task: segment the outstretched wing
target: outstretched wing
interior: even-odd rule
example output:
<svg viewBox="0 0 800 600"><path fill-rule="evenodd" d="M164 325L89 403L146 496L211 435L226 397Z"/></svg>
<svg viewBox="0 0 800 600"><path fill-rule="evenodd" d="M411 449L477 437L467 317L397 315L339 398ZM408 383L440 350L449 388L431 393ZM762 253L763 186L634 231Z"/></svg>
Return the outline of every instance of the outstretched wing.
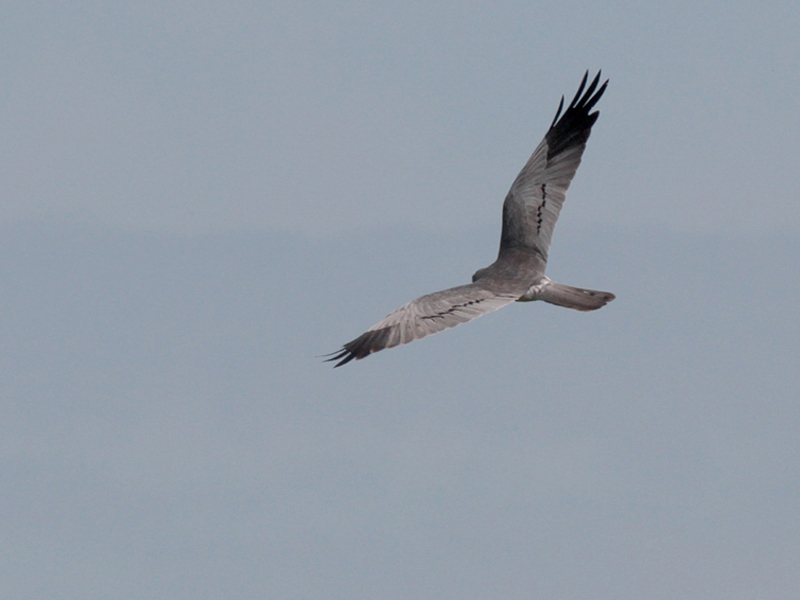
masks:
<svg viewBox="0 0 800 600"><path fill-rule="evenodd" d="M357 338L345 344L341 350L334 353L327 361L339 361L334 367L338 367L354 359L361 359L375 352L407 343L461 324L498 309L517 300L524 291L512 282L501 286L506 289L495 291L489 289L486 282L479 282L452 288L420 297L402 306Z"/></svg>
<svg viewBox="0 0 800 600"><path fill-rule="evenodd" d="M599 116L599 112L589 113L605 91L608 80L597 89L600 77L600 71L582 96L588 75L587 71L573 100L559 120L564 102L563 96L551 127L513 183L503 206L503 226L501 238L500 253L506 248L525 246L534 248L546 262L554 227L565 199L566 192L577 170L593 125Z"/></svg>

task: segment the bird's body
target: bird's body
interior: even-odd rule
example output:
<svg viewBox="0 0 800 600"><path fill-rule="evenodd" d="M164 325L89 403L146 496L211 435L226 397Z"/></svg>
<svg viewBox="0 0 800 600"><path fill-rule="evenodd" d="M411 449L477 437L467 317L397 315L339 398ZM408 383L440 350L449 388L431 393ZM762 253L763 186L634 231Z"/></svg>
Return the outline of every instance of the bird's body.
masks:
<svg viewBox="0 0 800 600"><path fill-rule="evenodd" d="M564 201L566 192L579 164L593 125L600 113L589 113L605 91L607 81L597 90L600 72L582 95L587 79L587 71L573 100L559 120L563 106L563 96L557 113L549 130L513 183L504 203L500 249L497 260L474 274L471 283L420 297L399 308L359 337L346 344L328 360L337 361L336 367L378 351L412 341L471 320L515 301L541 300L557 305L584 311L596 310L615 298L612 293L576 288L554 282L544 275L554 226Z"/></svg>

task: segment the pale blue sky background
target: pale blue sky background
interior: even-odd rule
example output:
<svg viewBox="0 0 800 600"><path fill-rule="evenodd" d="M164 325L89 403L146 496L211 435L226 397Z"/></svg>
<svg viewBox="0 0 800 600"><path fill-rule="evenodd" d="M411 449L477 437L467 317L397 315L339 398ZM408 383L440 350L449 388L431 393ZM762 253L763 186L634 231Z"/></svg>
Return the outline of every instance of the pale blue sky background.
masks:
<svg viewBox="0 0 800 600"><path fill-rule="evenodd" d="M639 3L387 3L29 2L0 8L0 232L0 513L0 598L551 599L795 599L800 585L800 276L800 11L795 2ZM537 303L515 305L449 332L333 370L318 360L414 296L462 283L496 257L503 195L551 121L561 95L572 97L584 71L601 68L610 81L589 145L556 229L548 274L565 283L615 291L618 300L588 315Z"/></svg>

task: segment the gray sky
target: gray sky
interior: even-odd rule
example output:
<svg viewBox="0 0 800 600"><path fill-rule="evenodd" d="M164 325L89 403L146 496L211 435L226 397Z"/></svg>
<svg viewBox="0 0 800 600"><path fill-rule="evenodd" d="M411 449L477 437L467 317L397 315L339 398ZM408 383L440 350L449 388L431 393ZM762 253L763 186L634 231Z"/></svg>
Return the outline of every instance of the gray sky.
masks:
<svg viewBox="0 0 800 600"><path fill-rule="evenodd" d="M800 13L794 3L538 3L199 3L41 3L1 8L3 159L0 163L0 323L4 336L0 376L0 596L11 598L483 599L488 598L794 599L800 586L800 394L800 202L800 75ZM552 120L561 95L572 96L586 68L611 78L598 121L556 229L548 274L564 283L614 291L618 300L588 315L537 303L517 304L449 332L333 370L318 360L408 300L462 282L496 257L503 195Z"/></svg>

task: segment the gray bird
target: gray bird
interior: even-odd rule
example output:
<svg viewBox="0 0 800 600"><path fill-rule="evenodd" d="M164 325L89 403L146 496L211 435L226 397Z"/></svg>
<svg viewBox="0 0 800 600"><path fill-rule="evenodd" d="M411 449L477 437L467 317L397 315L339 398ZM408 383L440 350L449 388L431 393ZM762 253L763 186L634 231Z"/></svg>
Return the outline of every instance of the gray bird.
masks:
<svg viewBox="0 0 800 600"><path fill-rule="evenodd" d="M337 361L336 368L354 359L361 359L375 352L407 343L464 323L516 301L542 300L556 305L583 311L592 311L600 308L615 298L613 293L578 288L554 282L544 275L554 227L565 199L566 192L577 170L593 125L599 116L599 112L589 113L605 91L608 79L597 89L600 71L583 94L588 76L587 71L574 98L561 116L565 100L563 96L552 124L545 136L513 183L503 205L501 238L498 258L492 265L478 270L473 276L471 284L463 285L420 297L402 306L357 338L347 343L326 361Z"/></svg>

